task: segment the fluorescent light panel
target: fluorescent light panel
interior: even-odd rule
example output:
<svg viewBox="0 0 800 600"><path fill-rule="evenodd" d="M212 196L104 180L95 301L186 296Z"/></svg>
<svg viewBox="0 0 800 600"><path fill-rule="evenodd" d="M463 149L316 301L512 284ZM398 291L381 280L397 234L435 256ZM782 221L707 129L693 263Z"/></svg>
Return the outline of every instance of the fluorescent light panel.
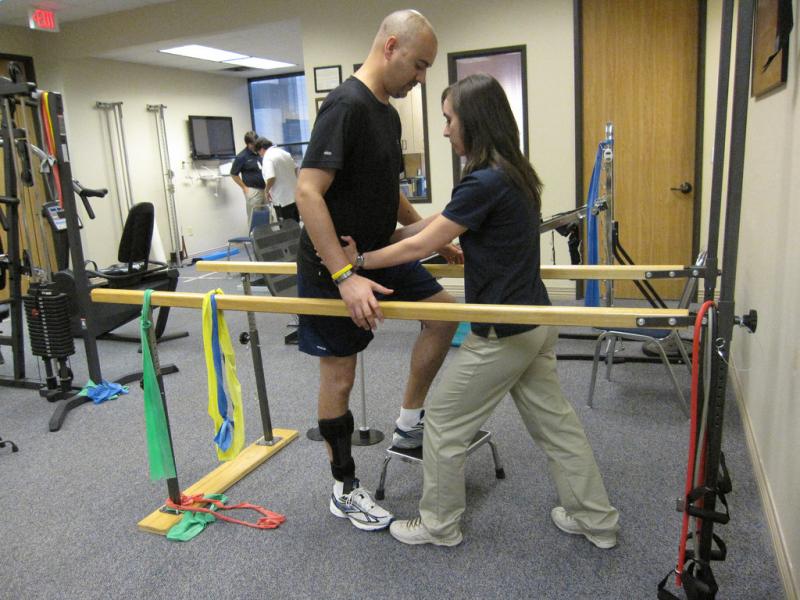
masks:
<svg viewBox="0 0 800 600"><path fill-rule="evenodd" d="M245 55L200 45L194 44L159 50L159 52L200 59L218 62L247 58Z"/></svg>
<svg viewBox="0 0 800 600"><path fill-rule="evenodd" d="M224 61L225 63L257 69L267 70L293 66L293 63L282 62L268 59L253 57L248 57Z"/></svg>
<svg viewBox="0 0 800 600"><path fill-rule="evenodd" d="M159 52L205 60L246 67L256 69L268 70L286 67L294 66L293 63L289 63L262 58L252 57L245 55L196 44L182 46L159 50Z"/></svg>

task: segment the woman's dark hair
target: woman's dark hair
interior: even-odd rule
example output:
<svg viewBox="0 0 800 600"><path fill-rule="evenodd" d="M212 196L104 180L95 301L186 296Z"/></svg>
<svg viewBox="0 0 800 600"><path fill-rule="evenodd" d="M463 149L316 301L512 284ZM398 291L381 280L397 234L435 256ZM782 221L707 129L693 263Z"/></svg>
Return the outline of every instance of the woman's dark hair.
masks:
<svg viewBox="0 0 800 600"><path fill-rule="evenodd" d="M441 101L449 98L452 107L460 122L462 139L466 156L466 164L462 173L462 177L480 169L489 167L498 168L520 189L529 197L538 213L540 207L541 181L530 163L520 151L518 127L504 90L494 78L485 74L474 74L451 85L443 91Z"/></svg>

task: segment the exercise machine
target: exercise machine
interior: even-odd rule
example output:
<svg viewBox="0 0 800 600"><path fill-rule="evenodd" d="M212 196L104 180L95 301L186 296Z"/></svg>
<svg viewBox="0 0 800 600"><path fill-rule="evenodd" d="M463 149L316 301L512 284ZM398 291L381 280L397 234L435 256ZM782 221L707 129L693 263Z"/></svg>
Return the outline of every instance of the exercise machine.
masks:
<svg viewBox="0 0 800 600"><path fill-rule="evenodd" d="M152 289L162 291L176 291L179 277L178 269L167 264L149 259L154 227L154 206L149 203L140 203L132 206L125 220L117 255L118 263L99 270L95 261L87 261L85 265L92 265L93 269L85 268L86 277L80 278L74 270L63 268L53 275L55 289L74 299L80 294L87 295L94 289L101 286L124 289ZM73 301L69 306L70 329L74 337L91 335L99 339L139 342L137 338L111 333L112 331L138 317L136 309L113 307L94 307L91 317L87 322L82 318L78 303ZM55 237L61 235L68 227L65 217L66 209L60 210L55 203L48 203L45 207L47 219ZM89 218L93 219L94 215L89 198L106 196L107 190L96 190L85 188L74 180L73 189L82 200ZM164 335L170 309L160 309L155 332L158 342L189 336L187 331ZM69 257L59 257L59 266L63 267Z"/></svg>
<svg viewBox="0 0 800 600"><path fill-rule="evenodd" d="M3 205L8 208L9 253L8 268L12 284L10 304L14 353L14 382L32 388L24 378L24 353L22 333L22 308L24 304L32 353L42 359L46 372L46 386L39 385L41 394L51 401L60 401L50 421L50 431L58 431L70 410L90 400L87 395L80 395L72 384L73 376L67 359L75 352L73 334L78 333L83 340L90 380L103 383L97 341L104 325L90 299L90 279L102 275L110 286L108 275L87 270L80 238L80 223L73 189L83 201L90 219L94 216L87 198L105 195L105 190L89 190L73 183L63 113L63 100L60 94L38 91L33 83L0 78L0 96L2 100L4 157L7 196L3 198ZM32 225L16 218L21 202L17 194L17 180L29 187L34 186L31 152L40 160L39 170L48 200L42 206L43 218L37 220L46 256L39 267L33 267L30 255ZM59 270L71 263L74 288L61 288L55 283L51 267L54 263ZM52 261L43 231L45 218L50 224L56 258ZM144 270L134 266L135 260L126 265L125 282L129 283L134 270L149 272L146 258ZM122 384L138 380L142 375L138 371L116 379ZM25 127L19 129L14 121L14 111L21 106ZM22 296L21 275L30 276L29 292ZM134 311L116 311L117 319L132 320ZM19 232L26 236L26 252L20 252ZM162 373L177 372L175 365L165 365ZM32 108L34 127L29 124L27 108ZM38 137L35 143L28 138L31 131ZM149 253L149 237L146 241Z"/></svg>

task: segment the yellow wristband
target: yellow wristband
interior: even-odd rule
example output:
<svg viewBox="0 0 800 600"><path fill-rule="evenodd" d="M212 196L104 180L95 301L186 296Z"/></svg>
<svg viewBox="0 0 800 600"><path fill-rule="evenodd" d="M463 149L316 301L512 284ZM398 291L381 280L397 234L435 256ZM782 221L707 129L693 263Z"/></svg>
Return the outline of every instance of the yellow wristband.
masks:
<svg viewBox="0 0 800 600"><path fill-rule="evenodd" d="M331 275L333 281L337 281L342 275L353 268L352 264L348 263L346 266Z"/></svg>

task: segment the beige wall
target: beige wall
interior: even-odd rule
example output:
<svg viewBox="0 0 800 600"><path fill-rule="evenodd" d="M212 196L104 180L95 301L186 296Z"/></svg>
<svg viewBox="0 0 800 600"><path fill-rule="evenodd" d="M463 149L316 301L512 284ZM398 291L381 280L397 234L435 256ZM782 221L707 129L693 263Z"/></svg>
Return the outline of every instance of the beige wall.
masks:
<svg viewBox="0 0 800 600"><path fill-rule="evenodd" d="M800 245L796 241L800 220L800 65L797 59L800 39L796 26L791 37L789 75L786 87L760 99L750 101L749 108L743 189L742 222L737 280L736 303L739 313L755 307L759 313L759 329L755 337L738 332L734 339L734 354L742 386L742 394L751 426L759 461L773 502L781 537L794 568L794 594L800 595L797 567L800 563L800 470L798 459L800 451L800 319L796 302L800 294Z"/></svg>
<svg viewBox="0 0 800 600"><path fill-rule="evenodd" d="M30 56L34 54L35 41L37 34L25 28L0 25L0 53ZM3 72L2 75L7 75Z"/></svg>
<svg viewBox="0 0 800 600"><path fill-rule="evenodd" d="M95 99L131 100L124 105L126 128L139 131L142 139L130 168L142 182L133 191L150 189L148 182L158 181L157 162L147 160L155 146L143 130L147 123L136 118L141 103L166 103L174 170L178 172L188 141L182 121L189 112L199 113L205 98L223 89L244 85L244 80L129 65L122 63L87 59L88 54L196 33L219 31L223 22L227 30L257 25L258 14L266 21L299 18L303 32L303 51L309 91L310 114L314 114L313 66L342 64L344 77L352 73L352 65L364 59L380 20L391 10L407 7L406 3L391 1L379 3L350 2L320 3L313 0L300 0L291 4L250 0L232 13L222 3L180 1L64 25L58 37L49 37L36 62L41 84L65 91L70 125L70 142L77 167L96 162L98 143L102 137L99 120L92 106ZM419 207L423 215L444 207L452 187L450 147L441 135L442 120L439 110L439 94L447 84L447 52L522 44L528 46L529 135L532 159L545 184L543 211L545 216L574 207L574 130L572 4L563 0L509 1L494 6L478 0L467 0L457 3L426 0L416 5L436 26L440 43L439 56L428 77L427 95L433 205ZM221 224L219 211L207 209L219 206L199 192L202 202L180 198L182 226L189 212L199 221L193 224L194 239L186 238L191 252L216 247L229 236L241 234L242 226L233 211L222 211L228 218ZM247 92L232 91L226 106L223 93L210 103L216 113L247 117ZM113 246L116 232L110 225L93 235L95 246ZM566 244L557 242L558 262L569 262ZM73 133L73 123L81 122L80 136ZM195 80L198 93L189 94ZM199 222L207 215L209 226Z"/></svg>
<svg viewBox="0 0 800 600"><path fill-rule="evenodd" d="M147 104L164 104L171 167L174 172L175 199L185 243L190 254L225 245L228 238L245 232L247 227L244 199L240 191L228 177L217 183L199 180L201 163L216 169L218 162L191 163L187 120L188 114L232 116L238 147L243 145L240 139L251 126L246 81L240 79L98 59L77 59L66 62L59 71L63 82L56 87L64 92L73 175L89 187L105 187L112 191L109 198L94 202L98 218L94 223L85 221L84 254L103 263L114 263L121 230L105 115L94 107L97 101L112 102L121 101L134 202L151 201L157 208L157 223L165 250L171 248L154 113L146 111Z"/></svg>
<svg viewBox="0 0 800 600"><path fill-rule="evenodd" d="M800 469L797 458L800 454L800 395L800 319L797 312L797 298L800 293L800 246L794 240L800 221L800 74L798 30L796 26L790 41L789 75L787 85L759 99L749 100L735 301L737 315L756 308L759 318L757 334L751 335L736 327L732 343L731 381L741 407L744 427L789 599L800 597L800 583L797 570L800 560L800 512L797 508L800 491ZM719 56L720 0L709 1L705 168L703 235L705 240L708 220L716 83Z"/></svg>

